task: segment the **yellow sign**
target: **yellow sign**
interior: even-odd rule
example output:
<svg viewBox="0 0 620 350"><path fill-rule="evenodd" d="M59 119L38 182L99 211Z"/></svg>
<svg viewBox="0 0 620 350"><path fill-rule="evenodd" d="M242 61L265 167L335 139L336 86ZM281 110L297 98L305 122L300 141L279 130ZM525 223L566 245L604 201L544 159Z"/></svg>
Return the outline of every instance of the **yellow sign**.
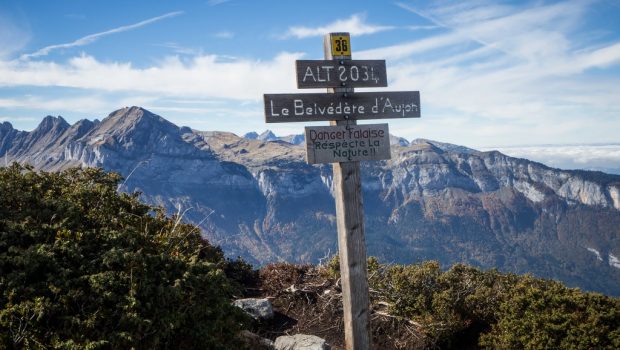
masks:
<svg viewBox="0 0 620 350"><path fill-rule="evenodd" d="M331 35L331 46L332 56L351 56L350 34L346 33L342 35L337 33Z"/></svg>

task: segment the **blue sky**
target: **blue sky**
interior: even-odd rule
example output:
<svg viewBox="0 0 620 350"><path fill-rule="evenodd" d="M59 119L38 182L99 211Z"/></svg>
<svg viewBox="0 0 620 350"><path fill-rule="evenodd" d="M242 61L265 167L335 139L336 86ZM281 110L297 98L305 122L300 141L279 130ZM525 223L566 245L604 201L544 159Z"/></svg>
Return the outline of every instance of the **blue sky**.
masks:
<svg viewBox="0 0 620 350"><path fill-rule="evenodd" d="M10 121L16 129L32 130L45 115L61 115L71 123L84 118L101 119L114 110L131 105L140 105L181 126L185 125L200 130L225 130L239 134L271 128L278 134L302 133L304 123L264 124L262 93L312 92L295 89L294 64L295 59L322 59L322 35L331 31L350 31L354 59L386 59L389 86L381 90L417 90L421 92L422 119L388 120L391 132L408 139L425 138L475 147L558 144L620 143L620 1L319 1L255 1L247 0L159 1L56 1L2 0L0 7L0 121Z"/></svg>

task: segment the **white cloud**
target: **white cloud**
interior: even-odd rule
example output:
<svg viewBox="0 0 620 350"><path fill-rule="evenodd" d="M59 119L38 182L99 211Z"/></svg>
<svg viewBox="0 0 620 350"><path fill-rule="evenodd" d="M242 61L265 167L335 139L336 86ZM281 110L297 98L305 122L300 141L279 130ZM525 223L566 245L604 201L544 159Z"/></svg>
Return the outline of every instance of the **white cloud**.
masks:
<svg viewBox="0 0 620 350"><path fill-rule="evenodd" d="M159 44L155 44L155 46L165 47L166 48L171 49L174 53L182 55L201 55L203 50L199 49L190 47L183 46L177 43L173 42L165 42L167 43Z"/></svg>
<svg viewBox="0 0 620 350"><path fill-rule="evenodd" d="M361 36L394 29L396 27L390 26L382 26L365 23L366 16L363 14L355 14L347 19L340 19L326 25L317 27L294 26L289 28L287 33L283 36L286 38L292 37L299 38L304 38L318 36L322 36L328 33L337 32L348 32L353 36Z"/></svg>
<svg viewBox="0 0 620 350"><path fill-rule="evenodd" d="M620 144L614 144L610 145L546 145L511 147L501 147L485 148L481 150L487 150L496 149L508 155L515 157L524 158L540 162L549 166L564 169L576 169L597 170L620 174Z"/></svg>
<svg viewBox="0 0 620 350"><path fill-rule="evenodd" d="M0 60L10 56L24 47L30 39L30 36L25 29L22 28L11 20L11 19L0 13Z"/></svg>
<svg viewBox="0 0 620 350"><path fill-rule="evenodd" d="M434 25L427 25L423 26L419 25L415 25L413 26L407 26L406 28L409 30L415 31L424 30L431 30L441 28L440 26Z"/></svg>
<svg viewBox="0 0 620 350"><path fill-rule="evenodd" d="M299 53L283 53L268 61L237 59L222 59L215 55L203 55L195 56L189 61L182 61L178 56L169 57L158 64L143 69L133 67L131 63L117 62L108 63L101 62L91 56L84 55L70 59L66 64L42 61L22 61L0 62L0 86L10 86L65 87L100 90L111 92L130 92L136 94L153 94L160 97L217 98L236 100L260 100L266 91L278 92L295 91L294 61L303 55Z"/></svg>
<svg viewBox="0 0 620 350"><path fill-rule="evenodd" d="M207 2L209 6L215 6L223 4L228 2L232 0L210 0Z"/></svg>
<svg viewBox="0 0 620 350"><path fill-rule="evenodd" d="M395 45L356 52L353 54L357 57L364 59L376 59L380 57L384 57L390 60L397 60L409 57L414 54L422 53L456 44L463 42L464 38L460 34L454 33L450 33L437 36Z"/></svg>
<svg viewBox="0 0 620 350"><path fill-rule="evenodd" d="M566 31L573 28L579 21L587 6L587 2L563 2L550 5L540 5L526 8L522 8L477 1L459 1L452 5L444 5L439 7L422 10L403 4L398 4L402 8L426 19L437 25L445 28L481 45L490 46L504 53L528 59L547 57L551 54L560 54L568 50L569 40L565 35Z"/></svg>
<svg viewBox="0 0 620 350"><path fill-rule="evenodd" d="M21 109L33 109L43 111L46 113L52 113L55 111L61 111L72 110L78 112L90 112L103 109L107 107L107 101L95 95L82 97L56 98L48 98L37 96L28 95L18 99L12 98L4 99L0 99L0 108Z"/></svg>
<svg viewBox="0 0 620 350"><path fill-rule="evenodd" d="M617 74L600 75L590 78L588 74L591 68L609 69L620 62L620 42L597 43L591 46L584 40L582 21L590 2L573 1L525 7L489 5L480 1L458 2L453 5L419 10L400 4L402 8L443 28L422 39L356 53L356 57L372 59L383 57L387 58L389 87L395 90L420 90L423 110L420 129L429 135L443 135L473 146L518 143L520 138L535 143L550 141L568 143L577 136L590 140L610 141L617 140L618 119L620 107L615 101L620 94L620 85ZM455 134L449 125L442 125L439 111L458 119L470 121L466 130L460 129Z"/></svg>
<svg viewBox="0 0 620 350"><path fill-rule="evenodd" d="M229 31L221 31L214 34L214 37L222 39L230 39L234 37L234 33Z"/></svg>
<svg viewBox="0 0 620 350"><path fill-rule="evenodd" d="M47 55L52 51L58 49L62 49L87 45L94 42L100 38L109 35L128 31L140 28L152 23L168 18L177 16L184 13L181 11L176 11L148 19L134 24L123 26L105 31L85 36L69 43L50 45L40 49L32 53L22 55L20 59L28 59Z"/></svg>
<svg viewBox="0 0 620 350"><path fill-rule="evenodd" d="M8 122L12 124L13 123L17 120L24 122L38 122L42 119L33 117L27 116L29 117L12 115L10 116L0 116L0 122Z"/></svg>

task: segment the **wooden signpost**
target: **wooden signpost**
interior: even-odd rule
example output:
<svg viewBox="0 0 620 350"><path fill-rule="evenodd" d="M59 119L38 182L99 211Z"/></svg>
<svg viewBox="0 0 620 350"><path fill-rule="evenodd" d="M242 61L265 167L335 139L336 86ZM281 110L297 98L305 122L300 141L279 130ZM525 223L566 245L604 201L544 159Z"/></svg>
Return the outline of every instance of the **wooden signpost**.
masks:
<svg viewBox="0 0 620 350"><path fill-rule="evenodd" d="M322 163L332 163L336 208L346 350L368 350L371 346L369 317L370 309L369 301L362 192L359 161L390 159L389 133L387 124L357 125L357 119L420 118L420 99L418 91L357 93L353 87L387 87L385 60L351 60L350 33L331 33L324 36L324 60L300 60L296 62L298 88L328 88L328 93L300 94L264 94L265 119L267 123L313 121L330 121L330 126L305 128L307 162L311 164Z"/></svg>

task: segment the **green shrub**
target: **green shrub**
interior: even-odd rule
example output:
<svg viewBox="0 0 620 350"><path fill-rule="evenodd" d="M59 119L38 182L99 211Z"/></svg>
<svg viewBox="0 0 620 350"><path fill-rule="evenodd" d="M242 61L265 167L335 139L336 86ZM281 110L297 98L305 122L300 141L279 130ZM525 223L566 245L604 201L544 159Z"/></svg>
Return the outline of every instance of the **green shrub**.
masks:
<svg viewBox="0 0 620 350"><path fill-rule="evenodd" d="M596 293L583 293L576 289L569 289L557 282L541 280L526 276L517 281L512 287L510 293L502 302L497 312L498 320L489 333L481 335L481 344L489 348L504 349L620 349L620 301Z"/></svg>
<svg viewBox="0 0 620 350"><path fill-rule="evenodd" d="M620 299L593 293L587 293L565 287L561 283L531 277L500 273L496 270L482 271L476 268L458 264L443 272L438 263L432 261L414 265L380 265L369 261L369 279L374 303L380 302L389 304L389 313L418 323L431 342L428 346L449 349L479 347L493 349L620 349Z"/></svg>
<svg viewBox="0 0 620 350"><path fill-rule="evenodd" d="M116 190L121 176L96 169L73 169L58 173L35 172L30 168L15 164L0 171L0 348L82 348L86 349L131 348L143 349L164 348L196 348L227 349L239 347L236 335L246 319L230 302L231 295L236 292L223 270L228 270L239 276L250 270L244 263L225 260L221 250L202 239L196 227L181 223L179 217L167 218L161 210L140 203L136 194L119 194Z"/></svg>

